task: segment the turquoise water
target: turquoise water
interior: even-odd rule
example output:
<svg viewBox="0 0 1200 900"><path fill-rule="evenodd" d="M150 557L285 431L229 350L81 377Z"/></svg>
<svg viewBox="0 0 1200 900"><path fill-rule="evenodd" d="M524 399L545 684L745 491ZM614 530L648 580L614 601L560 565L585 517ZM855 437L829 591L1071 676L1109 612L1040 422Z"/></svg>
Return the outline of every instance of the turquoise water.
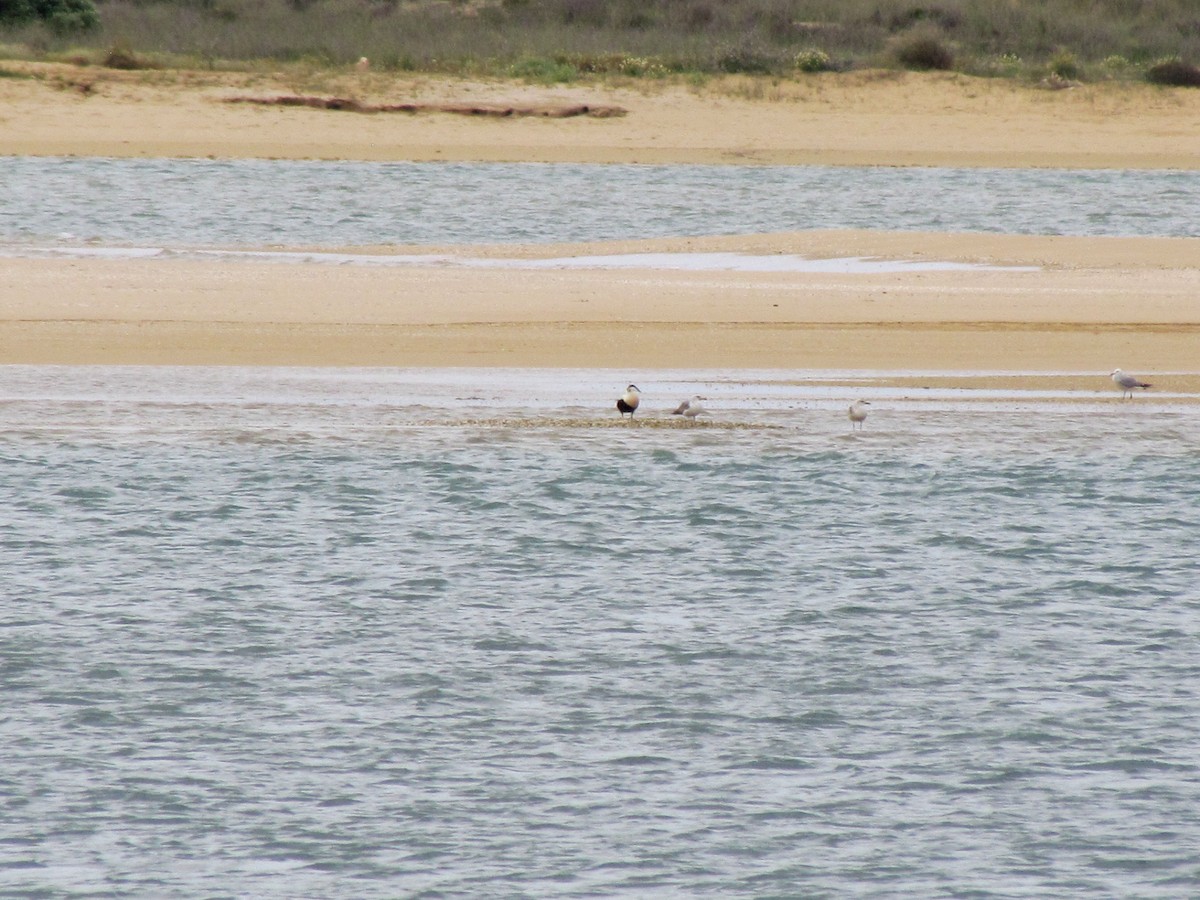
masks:
<svg viewBox="0 0 1200 900"><path fill-rule="evenodd" d="M1037 234L1199 236L1200 171L1037 170L858 167L794 167L403 163L19 158L0 158L0 243L95 242L165 246L337 246L590 241L687 235L739 234L837 228Z"/></svg>
<svg viewBox="0 0 1200 900"><path fill-rule="evenodd" d="M8 368L0 369L0 592L0 894L21 897L795 896L1188 897L1200 882L1200 569L1193 553L1200 520L1200 419L1149 394L1124 402L1098 377L1095 393L882 390L817 373L669 372L647 377L637 422L619 422L612 406L628 375L609 371ZM692 427L671 421L669 409L700 390L713 416ZM874 400L864 432L851 433L844 406L858 395Z"/></svg>

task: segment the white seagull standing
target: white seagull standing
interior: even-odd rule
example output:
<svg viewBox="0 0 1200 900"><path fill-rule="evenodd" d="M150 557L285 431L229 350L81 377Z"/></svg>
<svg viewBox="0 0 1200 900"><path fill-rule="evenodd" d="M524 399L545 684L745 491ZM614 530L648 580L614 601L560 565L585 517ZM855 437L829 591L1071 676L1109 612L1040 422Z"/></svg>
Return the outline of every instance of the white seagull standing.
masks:
<svg viewBox="0 0 1200 900"><path fill-rule="evenodd" d="M623 418L626 413L630 414L631 421L640 401L640 390L635 384L629 384L624 393L616 402L616 407Z"/></svg>
<svg viewBox="0 0 1200 900"><path fill-rule="evenodd" d="M1121 368L1117 368L1110 374L1113 381L1122 391L1122 398L1131 397L1136 389L1148 389L1153 386L1149 383L1143 382L1132 376L1122 372Z"/></svg>
<svg viewBox="0 0 1200 900"><path fill-rule="evenodd" d="M870 406L870 401L858 400L850 405L848 412L848 416L851 422L852 430L856 428L862 429L866 418L868 414L866 407Z"/></svg>
<svg viewBox="0 0 1200 900"><path fill-rule="evenodd" d="M704 398L698 395L696 395L691 398L680 403L678 407L673 411L672 415L680 415L694 422L698 415L707 415L708 411L703 406L701 402Z"/></svg>

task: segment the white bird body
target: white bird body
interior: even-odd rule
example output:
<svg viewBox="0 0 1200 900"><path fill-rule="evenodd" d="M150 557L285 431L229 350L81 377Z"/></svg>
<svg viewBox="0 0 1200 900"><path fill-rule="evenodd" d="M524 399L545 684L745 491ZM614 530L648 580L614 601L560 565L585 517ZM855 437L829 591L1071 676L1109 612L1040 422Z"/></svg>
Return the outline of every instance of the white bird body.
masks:
<svg viewBox="0 0 1200 900"><path fill-rule="evenodd" d="M851 422L853 430L856 426L861 429L866 426L863 425L868 414L867 406L871 405L869 401L859 400L851 404L848 411L848 416Z"/></svg>
<svg viewBox="0 0 1200 900"><path fill-rule="evenodd" d="M678 407L673 411L672 415L680 415L690 420L694 420L698 415L708 415L708 410L704 408L701 402L704 398L698 395L696 395L691 398L680 403Z"/></svg>
<svg viewBox="0 0 1200 900"><path fill-rule="evenodd" d="M616 402L616 406L622 417L628 413L632 419L634 413L638 407L640 402L640 390L635 384L629 384L624 393Z"/></svg>
<svg viewBox="0 0 1200 900"><path fill-rule="evenodd" d="M1140 381L1136 378L1123 372L1119 367L1110 374L1113 381L1122 391L1122 398L1131 397L1136 389L1148 389L1153 386L1149 383Z"/></svg>

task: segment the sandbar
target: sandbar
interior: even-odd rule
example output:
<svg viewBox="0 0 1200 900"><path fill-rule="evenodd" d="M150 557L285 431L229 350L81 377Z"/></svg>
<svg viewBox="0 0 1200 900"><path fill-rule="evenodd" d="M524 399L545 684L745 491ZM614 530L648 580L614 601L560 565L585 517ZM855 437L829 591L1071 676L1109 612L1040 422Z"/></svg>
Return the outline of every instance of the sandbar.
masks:
<svg viewBox="0 0 1200 900"><path fill-rule="evenodd" d="M338 265L249 259L0 257L0 362L28 364L116 364L597 367L636 372L657 368L1027 372L1062 378L1095 377L1117 367L1166 379L1174 390L1195 391L1200 357L1200 239L1023 237L994 235L822 231L781 234L547 246L338 248L352 253L430 254L503 260L712 253L972 263L973 269L864 273L732 271L590 266ZM320 85L288 75L160 72L120 73L89 67L5 63L32 77L0 79L0 155L202 156L275 158L792 164L1200 168L1200 91L1109 84L1057 91L963 76L865 73L776 82L736 78L705 86L608 84L551 87L358 73L329 76ZM431 112L374 114L226 103L229 97L291 90L377 102L588 103L622 108L624 116L478 117Z"/></svg>

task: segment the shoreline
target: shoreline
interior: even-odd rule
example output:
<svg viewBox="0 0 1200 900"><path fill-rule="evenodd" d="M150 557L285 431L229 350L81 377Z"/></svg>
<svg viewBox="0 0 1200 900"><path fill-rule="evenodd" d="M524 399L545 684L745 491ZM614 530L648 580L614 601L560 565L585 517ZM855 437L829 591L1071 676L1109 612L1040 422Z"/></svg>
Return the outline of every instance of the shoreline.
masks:
<svg viewBox="0 0 1200 900"><path fill-rule="evenodd" d="M997 167L1099 169L1200 169L1200 90L1111 82L1048 90L1018 82L953 74L873 70L779 79L725 76L696 85L648 80L541 85L372 72L248 73L149 70L132 72L49 63L7 62L3 67L17 76L0 80L0 155L302 159L382 161L664 163L694 164ZM535 108L620 108L622 115L595 117L462 115L434 112L366 112L230 102L291 95L339 97L353 104Z"/></svg>
<svg viewBox="0 0 1200 900"><path fill-rule="evenodd" d="M853 231L810 232L561 245L345 248L353 253L474 256L500 265L362 265L217 259L0 258L0 363L36 364L437 366L647 369L736 368L967 372L971 371L1192 373L1200 355L1200 239L1058 237ZM0 78L0 154L187 155L272 158L656 161L753 165L768 162L892 165L1157 166L1200 171L1200 92L1135 85L1090 85L1062 92L948 74L855 73L777 83L730 77L700 89L677 84L540 86L354 73L331 75L322 90L367 102L602 103L626 109L625 116L556 118L364 113L226 103L231 96L299 89L280 74L125 72L47 64L20 64L29 77ZM722 271L716 269L521 267L511 261L637 253L663 254L734 253L814 259L864 258L914 263L953 262L1000 269L866 272Z"/></svg>

